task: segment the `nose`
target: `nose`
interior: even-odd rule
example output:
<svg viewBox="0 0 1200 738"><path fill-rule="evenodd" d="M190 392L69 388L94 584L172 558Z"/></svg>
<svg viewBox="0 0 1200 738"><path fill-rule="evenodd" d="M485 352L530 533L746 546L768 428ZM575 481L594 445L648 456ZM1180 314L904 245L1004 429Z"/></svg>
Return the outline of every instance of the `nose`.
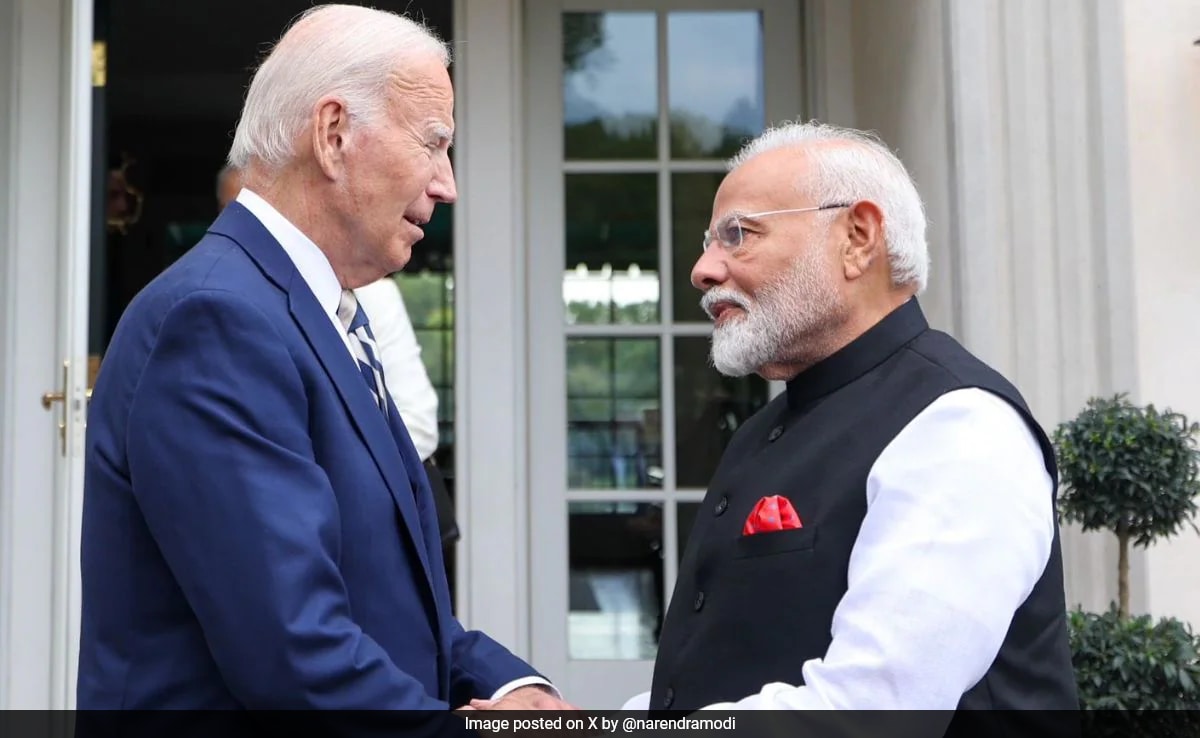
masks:
<svg viewBox="0 0 1200 738"><path fill-rule="evenodd" d="M457 198L457 193L452 164L448 152L442 156L428 190L428 195L436 201L448 204L454 203Z"/></svg>
<svg viewBox="0 0 1200 738"><path fill-rule="evenodd" d="M691 284L697 289L704 291L724 283L728 278L728 269L724 253L720 245L714 245L702 253L691 271Z"/></svg>

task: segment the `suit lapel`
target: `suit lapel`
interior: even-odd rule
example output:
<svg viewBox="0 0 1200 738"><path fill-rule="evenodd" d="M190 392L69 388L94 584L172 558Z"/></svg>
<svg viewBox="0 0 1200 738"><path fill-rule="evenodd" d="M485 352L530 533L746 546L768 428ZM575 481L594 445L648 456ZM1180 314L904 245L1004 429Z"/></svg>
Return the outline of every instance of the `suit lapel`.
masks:
<svg viewBox="0 0 1200 738"><path fill-rule="evenodd" d="M291 314L327 373L384 479L422 566L431 601L436 613L437 600L414 494L420 488L414 478L422 469L410 469L411 464L371 394L353 358L327 315L281 246L249 211L235 201L224 211L210 230L233 239L258 263L268 277L287 293Z"/></svg>

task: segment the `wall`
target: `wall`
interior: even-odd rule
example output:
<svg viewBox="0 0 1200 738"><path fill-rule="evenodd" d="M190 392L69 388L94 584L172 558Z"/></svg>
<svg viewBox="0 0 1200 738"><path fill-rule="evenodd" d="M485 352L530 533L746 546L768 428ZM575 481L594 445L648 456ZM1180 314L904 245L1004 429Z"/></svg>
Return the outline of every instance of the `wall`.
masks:
<svg viewBox="0 0 1200 738"><path fill-rule="evenodd" d="M1200 241L1195 226L1197 208L1200 204L1200 47L1192 44L1200 35L1200 4L1193 0L1125 0L1125 44L1134 265L1138 330L1137 358L1140 381L1136 399L1184 412L1193 420L1200 420L1200 335L1195 327L1200 316ZM1200 559L1200 536L1189 528L1178 538L1149 550L1148 610L1153 614L1183 617L1200 627L1200 577L1194 571Z"/></svg>
<svg viewBox="0 0 1200 738"><path fill-rule="evenodd" d="M905 162L915 180L924 201L930 226L928 234L932 263L928 292L920 300L932 324L947 330L955 327L953 268L950 225L948 121L941 0L859 0L853 4L851 14L856 126L877 132Z"/></svg>

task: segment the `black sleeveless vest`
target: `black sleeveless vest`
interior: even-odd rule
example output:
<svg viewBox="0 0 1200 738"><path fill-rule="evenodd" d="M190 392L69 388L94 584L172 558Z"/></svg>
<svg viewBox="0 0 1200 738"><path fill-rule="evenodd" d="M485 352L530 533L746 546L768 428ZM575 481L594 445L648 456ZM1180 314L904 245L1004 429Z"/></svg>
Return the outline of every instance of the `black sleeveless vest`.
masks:
<svg viewBox="0 0 1200 738"><path fill-rule="evenodd" d="M803 685L802 664L827 653L834 610L846 592L850 552L866 513L866 483L869 470L884 449L912 419L941 395L962 388L980 388L1001 397L1019 411L1038 440L1052 479L1058 479L1052 446L1015 388L947 335L930 329L915 298L903 305L848 346L791 380L786 391L753 416L732 439L715 473L689 538L661 636L651 691L651 710L694 710L715 702L736 701L757 692L770 681ZM995 661L982 680L963 695L958 709L1077 710L1078 705L1068 641L1060 543L1056 524L1050 560L1035 588L1017 612ZM743 538L740 528L758 499L776 493L789 498L805 525L799 529Z"/></svg>

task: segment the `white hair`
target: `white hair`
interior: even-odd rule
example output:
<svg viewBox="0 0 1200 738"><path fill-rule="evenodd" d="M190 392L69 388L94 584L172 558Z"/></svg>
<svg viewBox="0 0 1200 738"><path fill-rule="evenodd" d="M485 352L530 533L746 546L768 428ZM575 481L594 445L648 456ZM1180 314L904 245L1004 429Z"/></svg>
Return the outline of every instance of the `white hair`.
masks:
<svg viewBox="0 0 1200 738"><path fill-rule="evenodd" d="M295 154L294 143L310 123L315 105L325 95L341 97L352 120L376 121L386 106L388 84L405 62L432 57L449 66L451 56L449 46L423 25L401 15L365 7L346 5L327 5L311 8L299 16L259 67L250 84L228 158L229 165L244 169L253 158L273 169L285 165Z"/></svg>
<svg viewBox="0 0 1200 738"><path fill-rule="evenodd" d="M883 213L883 231L894 285L915 285L918 293L924 292L928 279L929 257L926 236L927 221L923 205L912 178L899 158L873 134L858 130L814 122L791 122L769 129L741 149L728 163L731 171L759 154L782 148L803 148L812 172L797 185L818 204L868 200L876 204Z"/></svg>

